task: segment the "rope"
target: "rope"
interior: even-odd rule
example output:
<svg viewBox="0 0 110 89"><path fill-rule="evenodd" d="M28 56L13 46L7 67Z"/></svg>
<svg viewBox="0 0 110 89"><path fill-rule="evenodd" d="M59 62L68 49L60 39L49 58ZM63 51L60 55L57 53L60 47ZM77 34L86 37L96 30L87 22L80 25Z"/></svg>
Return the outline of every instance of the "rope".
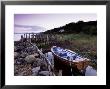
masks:
<svg viewBox="0 0 110 89"><path fill-rule="evenodd" d="M34 47L35 47L43 59L47 59L46 60L48 64L48 68L49 72L51 72L52 66L51 62L49 61L47 57L43 54L41 50L39 50L37 46L34 44L30 42L29 43ZM55 75L53 72L51 73L54 75Z"/></svg>

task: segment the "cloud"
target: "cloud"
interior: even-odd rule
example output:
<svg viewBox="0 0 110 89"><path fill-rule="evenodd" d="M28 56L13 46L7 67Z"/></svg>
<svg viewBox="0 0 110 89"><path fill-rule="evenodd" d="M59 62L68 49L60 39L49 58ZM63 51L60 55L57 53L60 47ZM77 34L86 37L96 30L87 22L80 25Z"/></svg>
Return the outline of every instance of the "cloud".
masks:
<svg viewBox="0 0 110 89"><path fill-rule="evenodd" d="M29 33L30 32L42 32L46 30L46 28L38 26L34 26L24 25L18 25L16 24L14 25L15 29L15 34L16 33L20 33L25 32ZM15 28L19 28L20 29L17 29Z"/></svg>

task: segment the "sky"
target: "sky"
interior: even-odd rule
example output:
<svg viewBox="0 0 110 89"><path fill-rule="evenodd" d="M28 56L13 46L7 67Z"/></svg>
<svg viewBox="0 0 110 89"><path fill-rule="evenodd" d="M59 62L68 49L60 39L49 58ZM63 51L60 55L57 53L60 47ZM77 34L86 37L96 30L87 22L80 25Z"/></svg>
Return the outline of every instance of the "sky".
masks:
<svg viewBox="0 0 110 89"><path fill-rule="evenodd" d="M91 21L96 21L97 19L97 15L94 13L88 13L72 14L59 14L55 13L57 14L15 14L14 17L14 33L27 33L31 32L36 33L43 32L47 30L48 30L62 26L63 26L69 23L73 22L84 21L84 22Z"/></svg>

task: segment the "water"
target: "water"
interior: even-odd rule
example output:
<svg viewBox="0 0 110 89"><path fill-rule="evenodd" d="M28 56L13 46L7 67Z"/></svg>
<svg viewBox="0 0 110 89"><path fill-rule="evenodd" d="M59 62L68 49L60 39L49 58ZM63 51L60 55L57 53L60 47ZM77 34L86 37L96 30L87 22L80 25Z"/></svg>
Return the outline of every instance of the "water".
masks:
<svg viewBox="0 0 110 89"><path fill-rule="evenodd" d="M24 33L15 33L14 36L14 41L19 41L21 39L21 35L25 36L24 35ZM29 37L29 34L27 34L27 37ZM30 36L31 36L31 35L30 34Z"/></svg>
<svg viewBox="0 0 110 89"><path fill-rule="evenodd" d="M14 34L14 41L19 41L21 39L21 35L24 35L22 34Z"/></svg>

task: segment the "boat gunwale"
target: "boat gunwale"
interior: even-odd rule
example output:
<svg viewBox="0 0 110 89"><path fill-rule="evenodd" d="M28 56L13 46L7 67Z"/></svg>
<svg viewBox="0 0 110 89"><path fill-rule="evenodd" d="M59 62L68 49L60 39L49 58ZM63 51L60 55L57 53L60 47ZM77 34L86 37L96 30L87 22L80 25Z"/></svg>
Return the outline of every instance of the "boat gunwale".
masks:
<svg viewBox="0 0 110 89"><path fill-rule="evenodd" d="M53 48L58 46L53 46L53 47L51 47L51 50L53 54L60 58L60 59L66 59L61 61L68 61L68 62L78 63L78 62L83 62L83 61L91 61L86 59L85 60L80 60L80 61L72 60L73 61L67 60L68 59L60 56L59 55L55 54L55 52L53 50ZM64 49L73 53L76 53L68 49ZM77 53L76 54L77 54Z"/></svg>

